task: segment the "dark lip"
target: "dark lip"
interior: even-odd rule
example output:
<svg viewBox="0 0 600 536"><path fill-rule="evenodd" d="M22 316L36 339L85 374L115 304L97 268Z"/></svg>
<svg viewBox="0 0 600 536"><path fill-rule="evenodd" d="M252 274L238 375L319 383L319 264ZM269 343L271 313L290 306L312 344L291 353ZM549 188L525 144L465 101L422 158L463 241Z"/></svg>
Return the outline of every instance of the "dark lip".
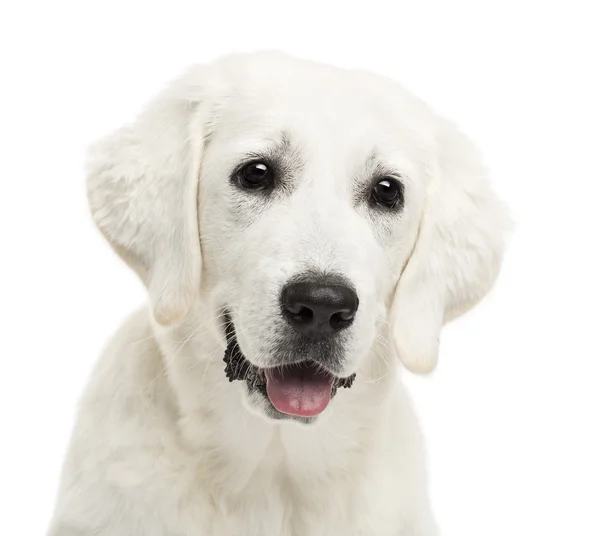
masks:
<svg viewBox="0 0 600 536"><path fill-rule="evenodd" d="M265 371L271 368L280 368L277 365L272 367L262 368L251 363L243 354L238 344L235 332L235 327L230 315L226 312L224 316L225 333L227 345L223 359L226 365L225 370L226 376L230 382L238 380L247 382L249 388L258 390L262 392L266 395L266 382ZM334 396L338 388L350 388L357 374L353 374L347 377L340 377L322 365L312 360L303 359L299 359L292 362L287 363L283 366L292 366L304 363L308 363L329 373L334 379L332 390L332 397Z"/></svg>

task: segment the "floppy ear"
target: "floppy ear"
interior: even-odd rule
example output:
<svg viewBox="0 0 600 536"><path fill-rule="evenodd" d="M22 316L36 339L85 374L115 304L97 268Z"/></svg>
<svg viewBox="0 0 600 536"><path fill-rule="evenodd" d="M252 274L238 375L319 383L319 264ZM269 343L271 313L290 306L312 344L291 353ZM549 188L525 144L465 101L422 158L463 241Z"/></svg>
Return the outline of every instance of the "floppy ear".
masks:
<svg viewBox="0 0 600 536"><path fill-rule="evenodd" d="M179 96L173 88L169 88L142 113L133 125L122 128L95 145L89 151L87 175L88 197L94 221L115 250L140 277L147 287L155 319L162 324L172 323L183 316L190 308L199 291L201 265L197 210L198 175L203 144L203 114L198 103Z"/></svg>
<svg viewBox="0 0 600 536"><path fill-rule="evenodd" d="M443 122L436 138L437 165L428 188L417 240L410 258L399 280L392 308L392 327L395 346L402 363L412 372L425 373L432 371L437 363L440 332L444 323L461 315L478 302L490 289L498 273L504 247L503 236L508 227L508 219L505 208L495 197L486 181L478 156L470 142L451 125Z"/></svg>

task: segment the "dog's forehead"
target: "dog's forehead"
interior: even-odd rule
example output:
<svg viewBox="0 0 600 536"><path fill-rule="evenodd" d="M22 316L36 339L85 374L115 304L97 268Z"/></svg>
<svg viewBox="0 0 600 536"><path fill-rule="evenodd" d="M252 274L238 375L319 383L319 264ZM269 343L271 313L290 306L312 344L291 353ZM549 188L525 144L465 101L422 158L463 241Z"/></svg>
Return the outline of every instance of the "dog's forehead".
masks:
<svg viewBox="0 0 600 536"><path fill-rule="evenodd" d="M229 133L236 132L251 138L272 137L279 132L288 132L291 137L307 143L311 141L328 145L327 149L344 148L351 151L363 150L370 155L374 146L383 152L388 148L408 147L421 143L427 136L426 110L411 95L387 79L367 73L346 70L279 55L259 54L231 58L222 65L219 75L221 79L220 92L214 97L218 104L219 121L226 126Z"/></svg>

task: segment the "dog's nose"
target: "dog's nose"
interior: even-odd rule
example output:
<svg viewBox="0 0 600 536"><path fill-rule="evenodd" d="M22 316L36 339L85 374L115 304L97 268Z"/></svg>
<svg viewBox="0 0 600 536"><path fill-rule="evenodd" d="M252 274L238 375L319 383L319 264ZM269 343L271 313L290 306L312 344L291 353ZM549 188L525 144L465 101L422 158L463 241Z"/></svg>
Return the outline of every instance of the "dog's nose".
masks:
<svg viewBox="0 0 600 536"><path fill-rule="evenodd" d="M289 283L282 290L282 304L284 314L290 323L300 334L313 339L322 339L333 335L351 325L354 319L359 303L358 297L354 289L340 277L325 276L299 280Z"/></svg>

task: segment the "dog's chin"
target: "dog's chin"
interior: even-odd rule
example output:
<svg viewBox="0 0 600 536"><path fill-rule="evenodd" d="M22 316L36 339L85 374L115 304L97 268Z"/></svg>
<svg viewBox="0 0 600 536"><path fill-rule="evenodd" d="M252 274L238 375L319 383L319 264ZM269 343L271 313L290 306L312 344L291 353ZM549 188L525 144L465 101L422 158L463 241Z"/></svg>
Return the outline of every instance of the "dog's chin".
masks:
<svg viewBox="0 0 600 536"><path fill-rule="evenodd" d="M301 359L291 363L265 368L258 367L245 357L238 344L233 323L229 319L226 323L227 348L224 355L225 373L230 382L241 381L246 384L247 396L247 407L275 421L289 420L311 425L326 410L340 387L345 388L351 387L355 375L344 378L338 376L320 364L310 359Z"/></svg>

